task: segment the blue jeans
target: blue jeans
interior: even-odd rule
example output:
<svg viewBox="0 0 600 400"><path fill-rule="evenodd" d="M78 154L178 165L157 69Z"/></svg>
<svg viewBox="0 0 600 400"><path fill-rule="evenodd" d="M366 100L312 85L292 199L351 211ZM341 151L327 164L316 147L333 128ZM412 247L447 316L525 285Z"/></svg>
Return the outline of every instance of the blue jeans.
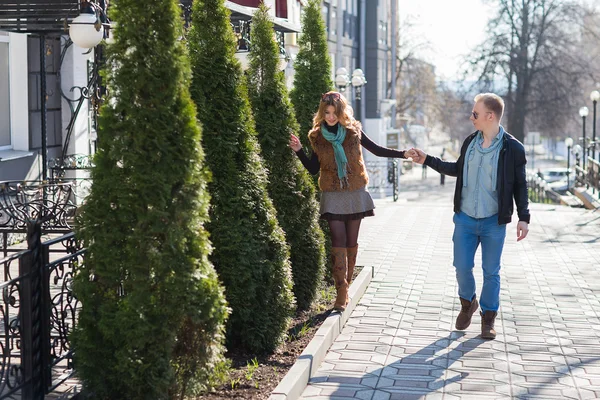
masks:
<svg viewBox="0 0 600 400"><path fill-rule="evenodd" d="M501 255L506 235L506 225L498 225L498 215L480 219L473 218L462 212L454 214L453 220L455 225L453 237L454 247L454 263L459 290L458 294L461 298L471 301L476 292L476 287L473 273L475 253L481 242L482 254L483 285L479 302L482 311L497 311L499 307Z"/></svg>

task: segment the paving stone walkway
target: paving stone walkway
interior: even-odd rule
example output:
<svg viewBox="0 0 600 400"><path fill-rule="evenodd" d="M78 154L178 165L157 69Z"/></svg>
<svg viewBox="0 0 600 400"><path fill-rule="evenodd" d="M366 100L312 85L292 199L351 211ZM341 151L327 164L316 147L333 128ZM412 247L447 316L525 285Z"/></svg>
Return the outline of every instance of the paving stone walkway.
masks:
<svg viewBox="0 0 600 400"><path fill-rule="evenodd" d="M434 176L425 181L403 176L402 196L398 204L387 200L377 200L376 217L364 220L360 240L359 265L374 266L374 279L303 395L304 399L354 399L377 400L412 399L600 399L600 212L533 204L529 238L516 243L516 221L508 226L502 272L501 308L496 322L498 337L493 342L480 339L480 317L475 315L471 326L463 332L453 330L453 324L460 307L452 262L452 214L451 200L455 179L447 179L445 188L439 187L439 178ZM479 293L481 286L481 260L478 252L475 268Z"/></svg>

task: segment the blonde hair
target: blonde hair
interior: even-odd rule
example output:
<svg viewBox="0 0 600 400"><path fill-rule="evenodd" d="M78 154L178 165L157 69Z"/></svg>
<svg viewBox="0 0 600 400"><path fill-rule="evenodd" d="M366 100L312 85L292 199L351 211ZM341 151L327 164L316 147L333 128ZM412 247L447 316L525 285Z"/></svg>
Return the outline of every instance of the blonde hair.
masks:
<svg viewBox="0 0 600 400"><path fill-rule="evenodd" d="M340 124L346 128L351 128L354 124L355 120L353 114L353 108L349 105L347 100L340 92L330 91L322 95L318 110L314 116L313 121L313 129L319 129L325 118L325 113L328 106L335 106L335 112Z"/></svg>
<svg viewBox="0 0 600 400"><path fill-rule="evenodd" d="M483 102L484 106L491 111L497 116L499 121L501 120L503 115L505 104L503 99L499 96L493 93L481 93L474 97L474 102Z"/></svg>

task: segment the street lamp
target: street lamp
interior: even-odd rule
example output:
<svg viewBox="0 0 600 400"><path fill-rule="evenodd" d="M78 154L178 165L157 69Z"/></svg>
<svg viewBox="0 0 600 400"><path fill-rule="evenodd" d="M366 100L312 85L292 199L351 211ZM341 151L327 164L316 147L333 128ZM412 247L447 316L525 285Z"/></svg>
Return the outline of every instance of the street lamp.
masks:
<svg viewBox="0 0 600 400"><path fill-rule="evenodd" d="M360 102L361 98L362 88L367 82L365 78L364 73L361 69L358 68L354 70L351 77L350 77L346 68L341 67L336 70L335 83L336 86L340 92L344 92L349 85L355 88L354 95L354 99Z"/></svg>
<svg viewBox="0 0 600 400"><path fill-rule="evenodd" d="M357 100L361 100L361 94L362 88L367 82L364 73L361 69L355 69L353 72L352 76L351 83L355 90L355 97Z"/></svg>
<svg viewBox="0 0 600 400"><path fill-rule="evenodd" d="M355 100L361 100L361 89L367 82L365 78L364 73L361 69L355 69L352 74L352 77L349 76L347 69L342 67L336 70L335 84L338 88L340 92L344 92L349 85L353 86L355 90Z"/></svg>
<svg viewBox="0 0 600 400"><path fill-rule="evenodd" d="M570 157L571 149L573 145L573 139L569 137L567 138L566 138L564 142L566 147L567 147L567 191L570 187Z"/></svg>
<svg viewBox="0 0 600 400"><path fill-rule="evenodd" d="M595 159L596 155L595 146L596 148L596 108L598 100L600 100L600 92L597 90L595 90L591 92L590 97L593 103L593 136L592 141L593 149L592 158Z"/></svg>
<svg viewBox="0 0 600 400"><path fill-rule="evenodd" d="M104 37L104 26L110 26L102 22L101 15L103 11L99 6L94 3L85 1L81 3L80 15L73 19L69 28L69 35L74 44L82 48L92 48L98 45Z"/></svg>
<svg viewBox="0 0 600 400"><path fill-rule="evenodd" d="M588 150L587 152L586 133L586 124L585 126L586 119L587 115L588 117L589 112L588 108L584 106L579 109L579 114L582 118L583 140L583 168L585 171L586 167L586 161Z"/></svg>

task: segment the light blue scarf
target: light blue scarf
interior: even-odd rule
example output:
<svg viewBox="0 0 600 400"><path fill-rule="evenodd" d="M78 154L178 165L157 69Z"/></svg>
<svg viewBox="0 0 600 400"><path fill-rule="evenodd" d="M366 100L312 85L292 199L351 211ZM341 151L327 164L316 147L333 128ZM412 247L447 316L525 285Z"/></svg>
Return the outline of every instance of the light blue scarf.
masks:
<svg viewBox="0 0 600 400"><path fill-rule="evenodd" d="M340 180L340 184L342 188L348 185L346 176L347 172L347 163L348 163L346 155L342 145L345 139L346 135L346 129L342 124L338 124L338 129L336 134L330 133L327 129L323 123L321 127L321 132L323 136L327 141L331 143L333 147L335 160L337 165L337 169L338 177Z"/></svg>
<svg viewBox="0 0 600 400"><path fill-rule="evenodd" d="M483 154L494 152L492 156L492 187L495 192L497 189L497 168L500 151L503 143L503 138L505 131L501 125L500 127L499 133L488 148L482 148L483 133L480 131L470 143L466 151L463 169L463 187L467 187L468 175L468 168L470 156L473 151L477 151Z"/></svg>

